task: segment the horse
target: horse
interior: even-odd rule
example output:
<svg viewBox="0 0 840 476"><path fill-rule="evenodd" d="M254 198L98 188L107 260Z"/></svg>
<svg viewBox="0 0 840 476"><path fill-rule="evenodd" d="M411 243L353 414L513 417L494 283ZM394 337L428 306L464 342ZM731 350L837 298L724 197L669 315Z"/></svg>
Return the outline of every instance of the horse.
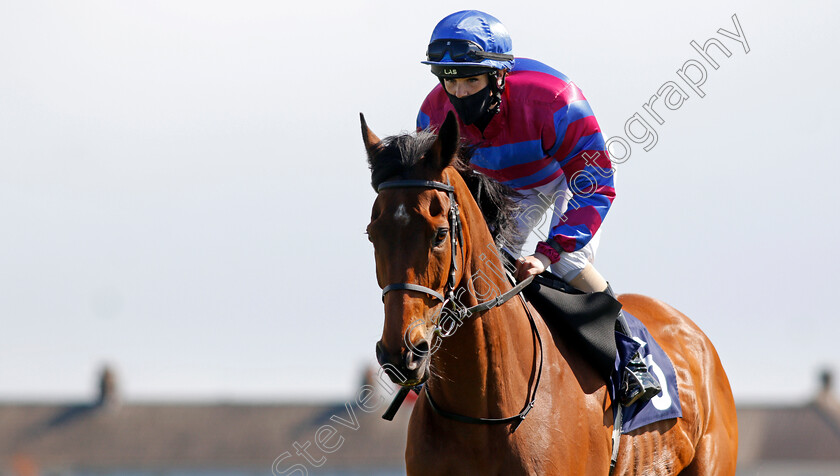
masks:
<svg viewBox="0 0 840 476"><path fill-rule="evenodd" d="M366 233L373 244L377 282L383 290L384 322L382 337L376 344L376 358L394 382L409 388L424 383L410 415L405 458L407 475L691 475L722 476L735 474L737 449L736 409L728 379L712 343L688 317L659 300L631 293L617 296L624 309L640 319L670 357L675 367L682 406L682 417L661 421L622 435L613 472L610 468L615 407L605 383L585 358L521 297L504 272L485 213L494 221L494 233L504 226L505 212L482 210L467 182L482 184L484 209L506 203L496 186L470 172L462 157L458 124L451 112L437 132L420 131L378 139L361 116L363 138L376 196Z"/></svg>

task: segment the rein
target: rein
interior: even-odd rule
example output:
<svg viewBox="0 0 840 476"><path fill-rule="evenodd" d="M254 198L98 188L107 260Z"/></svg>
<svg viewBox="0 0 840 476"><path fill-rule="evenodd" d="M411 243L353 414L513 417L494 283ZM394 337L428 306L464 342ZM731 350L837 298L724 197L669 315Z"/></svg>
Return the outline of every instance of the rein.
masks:
<svg viewBox="0 0 840 476"><path fill-rule="evenodd" d="M537 391L539 387L543 364L543 347L542 340L532 315L526 301L521 294L520 299L529 318L529 322L533 333L538 341L540 350L540 361L534 385L533 391L529 392L530 400L517 415L501 418L480 418L467 416L449 412L440 408L434 401L431 395L428 383L426 384L425 389L426 396L429 403L434 412L446 418L464 423L475 424L502 424L513 423L511 433L515 432L527 415L535 405ZM530 283L532 277L522 282Z"/></svg>
<svg viewBox="0 0 840 476"><path fill-rule="evenodd" d="M449 303L453 303L453 308L458 320L462 321L476 314L502 305L518 294L528 317L530 325L539 345L540 360L533 391L529 391L530 400L518 414L503 418L477 418L449 412L440 408L432 399L427 382L425 387L427 399L433 411L443 417L464 423L477 424L502 424L513 423L511 433L515 431L534 406L542 372L543 362L543 344L533 316L521 291L533 281L534 276L530 276L499 296L471 307L458 307L454 300L456 285L455 281L458 268L456 256L460 244L463 256L463 230L460 218L460 212L455 195L455 188L448 183L425 180L395 180L381 183L377 188L377 192L387 189L400 188L413 188L434 189L447 192L450 200L450 209L448 215L450 229L451 259L449 276L444 293L419 284L411 283L393 283L384 287L382 293L383 303L386 294L391 291L402 290L422 292L442 302L441 312ZM392 419L411 387L402 387L383 417L386 421ZM458 327L453 326L449 332L440 328L440 320L435 325L434 332L444 338L453 334Z"/></svg>

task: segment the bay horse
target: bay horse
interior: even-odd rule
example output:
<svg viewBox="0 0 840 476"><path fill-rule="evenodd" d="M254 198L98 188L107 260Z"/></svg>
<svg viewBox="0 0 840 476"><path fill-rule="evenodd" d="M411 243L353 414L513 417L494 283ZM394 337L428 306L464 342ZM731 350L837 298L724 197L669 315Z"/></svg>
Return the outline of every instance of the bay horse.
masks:
<svg viewBox="0 0 840 476"><path fill-rule="evenodd" d="M436 135L430 132L403 134L380 140L361 117L363 138L377 194L367 232L374 248L377 281L383 291L385 321L382 336L376 347L377 358L394 382L407 387L425 383L410 416L405 457L407 475L608 475L612 453L613 402L602 378L527 302L514 294L496 252L493 235L465 179L478 180L459 156L460 140L457 122L450 113ZM661 421L620 436L615 475L735 475L737 447L736 411L729 382L712 343L689 318L663 302L640 295L619 295L623 308L639 318L668 354L676 370L683 417ZM443 324L444 308L472 309ZM496 211L494 231L504 227L504 211ZM499 192L486 179L484 195ZM497 205L506 203L503 197L488 197ZM495 424L477 424L480 419L495 419Z"/></svg>

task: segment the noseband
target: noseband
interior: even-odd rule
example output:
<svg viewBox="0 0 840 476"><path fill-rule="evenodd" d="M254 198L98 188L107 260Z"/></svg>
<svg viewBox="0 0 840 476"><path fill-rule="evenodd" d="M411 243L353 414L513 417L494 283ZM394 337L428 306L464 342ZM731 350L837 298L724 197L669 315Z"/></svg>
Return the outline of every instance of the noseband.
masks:
<svg viewBox="0 0 840 476"><path fill-rule="evenodd" d="M407 179L383 182L377 188L377 192L387 189L400 188L413 188L434 189L446 192L450 200L450 208L448 214L451 249L451 258L449 276L445 289L446 297L438 291L422 285L413 283L393 283L384 287L382 293L383 303L386 294L391 291L406 290L422 292L439 300L443 305L441 311L451 302L458 320L462 321L476 313L485 311L503 304L523 290L535 277L531 276L517 284L510 290L492 299L467 308L458 306L455 298L457 264L456 257L458 246L461 246L463 256L463 232L459 209L455 195L455 188L450 184L436 181ZM542 372L543 356L542 341L534 320L523 296L519 296L522 302L529 319L532 330L539 344L540 352L540 360L533 391L529 391L530 400L519 414L503 418L476 418L452 413L442 409L434 402L426 386L426 396L431 408L438 414L446 418L464 423L479 424L501 424L514 423L510 431L514 432L534 406ZM391 420L408 391L409 387L403 387L383 418ZM457 326L452 326L449 331L442 329L439 321L433 330L442 337L447 337L456 331Z"/></svg>

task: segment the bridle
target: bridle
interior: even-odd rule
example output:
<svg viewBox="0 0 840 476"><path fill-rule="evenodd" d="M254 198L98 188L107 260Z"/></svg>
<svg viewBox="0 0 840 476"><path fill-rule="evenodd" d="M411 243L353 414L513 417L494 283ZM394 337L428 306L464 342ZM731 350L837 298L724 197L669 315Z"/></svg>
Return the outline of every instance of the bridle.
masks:
<svg viewBox="0 0 840 476"><path fill-rule="evenodd" d="M508 291L494 298L471 307L463 307L455 300L456 274L458 267L456 255L460 245L463 254L463 229L460 217L460 212L455 195L455 188L448 183L428 180L405 179L382 182L377 188L378 193L385 189L406 188L437 189L448 193L450 208L448 214L451 255L449 275L444 293L419 284L411 283L392 283L384 287L382 293L383 303L386 294L391 291L402 290L422 292L442 302L440 316L449 303L453 306L450 310L455 314L455 318L460 322L478 313L500 306L518 294L529 319L533 334L535 335L540 347L540 362L534 385L533 391L529 391L530 400L519 414L504 418L477 418L451 413L440 408L431 397L427 383L425 387L426 396L432 410L443 417L465 423L480 424L499 424L514 423L511 432L515 431L534 406L543 366L543 350L542 341L533 317L524 297L519 293L533 281L533 275L515 285ZM383 418L390 419L386 416L391 414L391 419L410 388L404 386ZM447 337L455 332L457 326L452 326L448 331L440 327L440 319L435 324L434 332L443 337Z"/></svg>
<svg viewBox="0 0 840 476"><path fill-rule="evenodd" d="M456 273L458 269L456 258L457 251L459 244L463 247L463 233L459 208L456 201L453 186L441 182L422 180L397 180L382 182L377 188L377 192L387 189L400 188L414 188L435 189L447 192L450 200L450 209L448 214L451 249L451 261L448 280L446 286L446 298L439 292L428 287L412 283L396 283L385 286L382 292L383 301L387 293L394 290L409 290L423 292L443 302L452 301L454 296Z"/></svg>
<svg viewBox="0 0 840 476"><path fill-rule="evenodd" d="M383 181L377 188L378 193L385 189L402 188L420 188L441 190L447 192L450 202L450 208L448 216L450 231L451 257L449 275L444 294L428 287L413 283L393 283L384 287L382 293L383 302L387 292L398 290L409 290L422 292L435 298L443 303L444 307L451 302L455 306L456 273L458 269L457 256L458 246L463 247L463 229L460 217L460 212L454 192L454 187L447 183L425 180L406 180ZM515 285L511 290L496 297L472 307L458 307L452 308L458 318L465 319L477 313L482 312L503 304L520 292L533 280L532 276ZM445 333L441 337L449 337ZM435 329L439 332L445 331Z"/></svg>

